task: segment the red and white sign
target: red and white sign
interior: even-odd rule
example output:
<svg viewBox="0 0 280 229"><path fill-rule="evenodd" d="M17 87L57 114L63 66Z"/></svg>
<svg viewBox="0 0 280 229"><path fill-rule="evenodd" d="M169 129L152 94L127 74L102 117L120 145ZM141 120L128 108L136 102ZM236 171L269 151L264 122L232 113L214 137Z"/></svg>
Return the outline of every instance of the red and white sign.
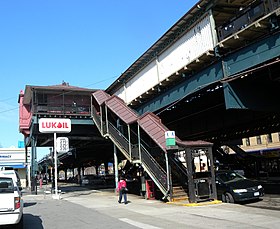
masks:
<svg viewBox="0 0 280 229"><path fill-rule="evenodd" d="M42 133L67 133L71 132L71 119L67 119L49 118L42 118L40 119L39 120L39 131Z"/></svg>

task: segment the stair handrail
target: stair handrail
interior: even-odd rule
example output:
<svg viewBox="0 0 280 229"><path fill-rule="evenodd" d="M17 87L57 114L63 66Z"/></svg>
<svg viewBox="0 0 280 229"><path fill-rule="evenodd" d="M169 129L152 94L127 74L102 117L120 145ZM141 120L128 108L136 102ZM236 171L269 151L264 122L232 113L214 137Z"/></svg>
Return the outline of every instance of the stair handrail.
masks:
<svg viewBox="0 0 280 229"><path fill-rule="evenodd" d="M141 162L144 167L151 178L156 184L162 192L162 193L166 194L168 191L167 177L167 173L159 164L155 159L141 143L140 149L141 153ZM149 166L149 162L147 161L150 161L153 166Z"/></svg>
<svg viewBox="0 0 280 229"><path fill-rule="evenodd" d="M107 121L108 123L109 133L108 133L110 138L111 138L113 142L117 145L119 149L126 157L128 159L131 161L131 156L129 150L129 141L111 122Z"/></svg>
<svg viewBox="0 0 280 229"><path fill-rule="evenodd" d="M140 162L145 170L161 191L166 197L169 191L167 180L167 173L160 165L155 159L141 143L140 148ZM129 146L130 142L121 132L118 128L113 125L108 119L107 121L109 130L106 134L115 144L128 160L132 160L131 156L131 152L129 152ZM92 106L92 111L91 115L98 129L102 135L101 128L101 118L94 106ZM138 144L134 144L131 146L138 147ZM148 146L147 142L141 141L146 145Z"/></svg>
<svg viewBox="0 0 280 229"><path fill-rule="evenodd" d="M178 169L180 169L181 172L186 176L188 176L188 173L187 168L183 165L181 161L177 161L176 158L170 157L171 161L175 164ZM186 169L185 170L181 167L184 166Z"/></svg>
<svg viewBox="0 0 280 229"><path fill-rule="evenodd" d="M152 179L157 185L164 194L168 191L167 182L167 174L166 172L159 164L155 159L141 143L141 157L140 155L141 160L140 162L145 168L145 169ZM109 128L109 136L111 136L111 139L118 143L119 146L123 146L121 142L117 139L120 138L124 140L128 146L129 142L128 139L110 122L108 120ZM130 158L129 152L128 151L128 147L121 147L121 149L119 148L125 156Z"/></svg>
<svg viewBox="0 0 280 229"><path fill-rule="evenodd" d="M141 143L140 147L140 151L141 153L140 158L141 158L140 162L144 168L151 178L159 188L162 192L163 194L167 195L168 190L167 177L167 173L160 165L155 159L143 145ZM129 145L128 140L112 123L108 121L109 127L110 125L115 132L114 135L117 135L115 134L116 132L118 136L122 136L122 138L126 140ZM109 135L111 135L113 131L109 130Z"/></svg>
<svg viewBox="0 0 280 229"><path fill-rule="evenodd" d="M98 115L96 108L92 105L92 109L90 110L92 110L91 114L94 121L98 129L102 136L103 133L101 131L101 117L102 116Z"/></svg>

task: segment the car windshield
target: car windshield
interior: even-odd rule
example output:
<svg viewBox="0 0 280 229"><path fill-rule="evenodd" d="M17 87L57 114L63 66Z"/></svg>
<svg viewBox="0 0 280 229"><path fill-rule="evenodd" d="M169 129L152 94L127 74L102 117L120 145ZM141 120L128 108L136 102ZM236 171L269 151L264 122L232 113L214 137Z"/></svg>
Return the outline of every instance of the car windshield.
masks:
<svg viewBox="0 0 280 229"><path fill-rule="evenodd" d="M228 171L221 173L217 174L217 177L222 180L222 181L226 183L227 182L235 181L240 180L246 179L246 178L239 174L233 171Z"/></svg>
<svg viewBox="0 0 280 229"><path fill-rule="evenodd" d="M1 178L0 176L0 193L13 193L14 191L14 187L12 178Z"/></svg>

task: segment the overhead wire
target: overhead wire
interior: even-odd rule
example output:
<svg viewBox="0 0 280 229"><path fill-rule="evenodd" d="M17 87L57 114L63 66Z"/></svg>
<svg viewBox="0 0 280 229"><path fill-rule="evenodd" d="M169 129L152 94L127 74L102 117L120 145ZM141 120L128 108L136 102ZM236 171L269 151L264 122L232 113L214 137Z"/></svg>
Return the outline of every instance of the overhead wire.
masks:
<svg viewBox="0 0 280 229"><path fill-rule="evenodd" d="M19 109L18 108L17 106L16 108L12 108L7 110L1 111L0 112L1 113L9 112L10 111Z"/></svg>
<svg viewBox="0 0 280 229"><path fill-rule="evenodd" d="M238 73L231 76L230 77L218 80L212 82L201 86L193 90L192 93L194 93L201 89L202 88L204 88L212 84L219 83L226 83L240 78L247 74L252 73L274 64L280 62L280 60L278 57L276 60L269 63L263 64L265 65L258 66L249 70ZM164 109L156 113L158 115L167 110L171 107L178 103L191 94L188 94L175 101L168 106ZM111 79L117 78L117 76L115 76L108 78L85 86L83 87L87 87L104 82ZM0 113L3 113L18 109L18 106L17 108L13 108L6 110L0 111ZM8 98L0 100L0 102L3 102L14 98L16 97L11 97L9 98ZM65 94L73 93L73 91L69 91L64 93ZM54 97L63 95L62 93Z"/></svg>
<svg viewBox="0 0 280 229"><path fill-rule="evenodd" d="M114 77L107 78L103 80L98 81L94 83L86 85L87 86L83 86L83 87L87 87L98 84L102 83L111 79L117 78L117 76L112 76ZM9 112L15 110L19 108L17 107L15 107L13 108L1 111L0 110L0 114L3 113ZM15 98L16 97L11 97L9 98L8 98L0 100L0 102L4 102ZM62 94L66 95L65 94L73 93L73 91L67 91L69 92L62 93L58 95L56 95L53 97L64 95Z"/></svg>
<svg viewBox="0 0 280 229"><path fill-rule="evenodd" d="M117 76L113 76L115 77L111 77L97 82L91 84L85 85L87 86L81 86L85 88L86 88L90 86L105 82L106 81L111 80L109 79L117 78ZM66 91L68 92L61 93L53 96L52 98L59 97L63 95L65 95L73 93L75 91Z"/></svg>
<svg viewBox="0 0 280 229"><path fill-rule="evenodd" d="M13 99L17 98L15 97L12 97L8 98L0 100L0 102L3 102Z"/></svg>

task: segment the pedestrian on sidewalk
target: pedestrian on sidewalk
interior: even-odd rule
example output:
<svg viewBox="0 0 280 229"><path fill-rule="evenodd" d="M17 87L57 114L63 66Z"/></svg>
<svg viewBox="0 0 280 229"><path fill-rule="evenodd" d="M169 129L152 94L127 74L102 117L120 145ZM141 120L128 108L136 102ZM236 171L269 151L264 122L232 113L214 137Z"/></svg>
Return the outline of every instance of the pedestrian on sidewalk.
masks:
<svg viewBox="0 0 280 229"><path fill-rule="evenodd" d="M122 177L120 177L120 179L118 183L117 191L119 192L119 198L118 202L121 203L122 199L123 196L124 198L124 202L125 204L129 203L127 201L127 194L128 188L127 190L126 180Z"/></svg>

